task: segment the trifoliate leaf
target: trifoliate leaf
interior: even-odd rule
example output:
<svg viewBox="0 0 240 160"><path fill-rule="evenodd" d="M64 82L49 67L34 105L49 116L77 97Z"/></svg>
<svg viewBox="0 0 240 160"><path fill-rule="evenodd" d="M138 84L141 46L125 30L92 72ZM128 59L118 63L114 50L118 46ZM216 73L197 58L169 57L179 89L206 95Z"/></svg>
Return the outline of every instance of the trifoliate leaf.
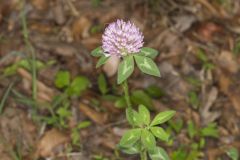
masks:
<svg viewBox="0 0 240 160"><path fill-rule="evenodd" d="M165 122L172 118L176 112L171 110L167 111L165 111L158 114L157 114L151 123L151 127L152 126L164 123Z"/></svg>
<svg viewBox="0 0 240 160"><path fill-rule="evenodd" d="M166 152L163 148L159 147L155 147L154 149L148 151L149 153L149 157L150 155L151 160L169 160L169 158Z"/></svg>
<svg viewBox="0 0 240 160"><path fill-rule="evenodd" d="M98 47L91 52L91 55L95 57L99 57L104 55L104 53L101 46Z"/></svg>
<svg viewBox="0 0 240 160"><path fill-rule="evenodd" d="M150 150L156 147L156 142L155 138L151 132L146 129L143 129L142 132L141 136L141 140L144 146L145 147L149 150Z"/></svg>
<svg viewBox="0 0 240 160"><path fill-rule="evenodd" d="M155 76L160 77L160 72L157 66L154 61L150 58L138 55L134 55L134 57L136 61L138 68L144 73Z"/></svg>
<svg viewBox="0 0 240 160"><path fill-rule="evenodd" d="M96 68L98 68L104 64L105 64L108 59L110 58L108 57L107 57L105 55L101 56L101 57L98 61L96 65Z"/></svg>
<svg viewBox="0 0 240 160"><path fill-rule="evenodd" d="M151 48L145 47L143 47L138 55L145 56L153 59L160 53L156 50Z"/></svg>
<svg viewBox="0 0 240 160"><path fill-rule="evenodd" d="M128 147L133 146L136 141L140 139L141 135L141 129L137 128L139 129L132 129L126 132L121 139L119 145L123 147Z"/></svg>
<svg viewBox="0 0 240 160"><path fill-rule="evenodd" d="M149 125L150 121L150 113L148 109L143 105L139 105L138 112L140 119L142 122L143 123L146 125Z"/></svg>
<svg viewBox="0 0 240 160"><path fill-rule="evenodd" d="M155 135L154 136L162 140L167 142L169 138L170 135L162 128L160 127L152 127L150 128L151 132Z"/></svg>
<svg viewBox="0 0 240 160"><path fill-rule="evenodd" d="M120 84L124 81L133 73L134 69L134 61L132 56L128 56L119 64L118 73L117 80L118 84Z"/></svg>
<svg viewBox="0 0 240 160"><path fill-rule="evenodd" d="M125 153L130 154L136 154L140 152L141 150L141 143L142 142L138 141L134 143L133 146L127 147L123 147L119 146L120 150Z"/></svg>

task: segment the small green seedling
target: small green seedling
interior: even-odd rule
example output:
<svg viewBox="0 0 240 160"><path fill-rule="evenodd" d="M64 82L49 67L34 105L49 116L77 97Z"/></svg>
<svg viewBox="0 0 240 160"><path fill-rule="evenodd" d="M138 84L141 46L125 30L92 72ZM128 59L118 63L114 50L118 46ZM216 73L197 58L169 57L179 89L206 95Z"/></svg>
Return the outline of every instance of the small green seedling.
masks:
<svg viewBox="0 0 240 160"><path fill-rule="evenodd" d="M198 92L192 91L190 93L189 91L188 97L188 101L191 106L195 109L199 109L198 108L200 104L200 101L198 96L197 93Z"/></svg>
<svg viewBox="0 0 240 160"><path fill-rule="evenodd" d="M59 95L54 97L48 108L51 114L51 116L46 116L41 118L47 123L47 124L57 126L55 127L62 128L67 128L68 126L67 122L68 120L72 115L71 108L71 104L70 102L71 98L78 97L82 95L90 85L90 82L87 77L81 76L76 76L75 78L71 79L71 74L67 71L60 71L56 74L54 83L56 87L63 91L64 92Z"/></svg>
<svg viewBox="0 0 240 160"><path fill-rule="evenodd" d="M91 124L91 122L89 121L83 121L79 123L76 127L72 129L71 136L72 144L76 146L80 146L81 139L79 138L81 138L79 133L80 131L81 130L90 126Z"/></svg>
<svg viewBox="0 0 240 160"><path fill-rule="evenodd" d="M211 70L215 68L213 67L215 67L213 63L210 62L205 52L203 51L205 50L199 49L197 54L197 58L202 62L204 70L205 69L206 70Z"/></svg>

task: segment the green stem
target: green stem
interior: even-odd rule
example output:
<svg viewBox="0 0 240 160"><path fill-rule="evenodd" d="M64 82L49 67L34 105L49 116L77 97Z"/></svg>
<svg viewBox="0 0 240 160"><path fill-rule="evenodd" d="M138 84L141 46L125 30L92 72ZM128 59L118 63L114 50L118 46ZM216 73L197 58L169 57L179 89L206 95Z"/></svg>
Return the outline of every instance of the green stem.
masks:
<svg viewBox="0 0 240 160"><path fill-rule="evenodd" d="M130 99L128 85L127 80L125 80L122 85L124 92L124 94L125 100L127 104L126 113L126 117L129 122L132 126L133 127L134 127L133 112L132 105Z"/></svg>
<svg viewBox="0 0 240 160"><path fill-rule="evenodd" d="M24 10L25 9L22 9L21 16L22 27L23 33L24 41L27 47L31 54L31 59L30 63L32 68L32 96L35 101L37 98L37 75L36 58L35 51L32 45L29 40L29 35L27 25L26 18L26 14ZM23 1L24 4L27 2Z"/></svg>
<svg viewBox="0 0 240 160"><path fill-rule="evenodd" d="M140 151L140 156L141 160L147 160L147 152L145 148L141 153Z"/></svg>
<svg viewBox="0 0 240 160"><path fill-rule="evenodd" d="M126 79L125 82L124 80L122 87L123 85L124 94L127 105L128 108L132 108L132 105L130 99L129 92L128 83Z"/></svg>

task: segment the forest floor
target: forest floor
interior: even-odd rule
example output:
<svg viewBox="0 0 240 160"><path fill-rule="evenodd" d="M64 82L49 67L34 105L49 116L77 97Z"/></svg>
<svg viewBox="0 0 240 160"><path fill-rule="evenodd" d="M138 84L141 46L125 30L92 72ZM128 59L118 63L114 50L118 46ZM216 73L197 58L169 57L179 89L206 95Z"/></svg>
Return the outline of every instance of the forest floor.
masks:
<svg viewBox="0 0 240 160"><path fill-rule="evenodd" d="M130 78L129 84L131 92L131 99L136 107L140 102L151 109L152 115L165 110L171 109L177 112L173 120L163 126L172 135L168 143L158 143L168 151L171 160L230 160L228 154L236 154L240 149L240 23L240 2L236 0L133 0L60 0L56 1L42 0L33 0L24 2L23 0L0 0L0 111L0 160L39 160L43 159L66 160L118 160L136 160L140 158L136 155L125 155L116 147L123 133L130 127L125 119L124 104L122 97L122 88L116 85L116 62L108 63L101 69L95 69L97 59L90 56L90 52L95 48L101 45L101 36L106 26L117 19L123 19L132 21L140 28L144 35L145 46L157 49L161 54L155 59L163 77L157 78L145 75L136 70Z"/></svg>

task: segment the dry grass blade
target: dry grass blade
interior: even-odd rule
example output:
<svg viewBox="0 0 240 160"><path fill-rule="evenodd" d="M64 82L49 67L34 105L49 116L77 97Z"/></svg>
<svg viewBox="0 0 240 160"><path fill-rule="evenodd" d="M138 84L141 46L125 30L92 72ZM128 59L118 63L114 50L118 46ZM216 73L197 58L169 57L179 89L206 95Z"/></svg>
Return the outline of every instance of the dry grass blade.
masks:
<svg viewBox="0 0 240 160"><path fill-rule="evenodd" d="M0 104L0 115L2 113L3 109L4 106L8 96L9 96L9 94L11 90L14 85L15 82L11 82L8 87L4 95L3 96L3 97Z"/></svg>

